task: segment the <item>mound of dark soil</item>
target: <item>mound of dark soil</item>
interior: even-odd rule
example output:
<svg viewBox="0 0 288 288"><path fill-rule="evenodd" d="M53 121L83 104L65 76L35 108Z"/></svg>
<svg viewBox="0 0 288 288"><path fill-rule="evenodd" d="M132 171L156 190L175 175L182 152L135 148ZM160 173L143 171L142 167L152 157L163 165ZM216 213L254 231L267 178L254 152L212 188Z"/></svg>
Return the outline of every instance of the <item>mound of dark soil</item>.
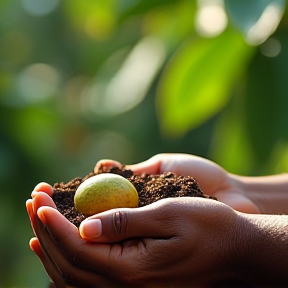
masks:
<svg viewBox="0 0 288 288"><path fill-rule="evenodd" d="M114 167L111 168L99 167L97 174L106 173L112 173L120 175L129 180L135 187L139 196L139 207L145 206L163 198L174 197L201 197L205 198L216 199L215 197L209 196L203 193L195 179L189 176L177 176L173 173L169 172L163 174L155 175L144 174L140 176L138 175L134 175L132 171L127 169L123 166L122 168ZM72 223L79 228L80 223L87 217L75 209L74 202L74 195L79 185L90 177L95 175L95 173L90 173L82 178L79 177L75 178L67 183L55 183L53 187L54 191L53 199L59 211Z"/></svg>

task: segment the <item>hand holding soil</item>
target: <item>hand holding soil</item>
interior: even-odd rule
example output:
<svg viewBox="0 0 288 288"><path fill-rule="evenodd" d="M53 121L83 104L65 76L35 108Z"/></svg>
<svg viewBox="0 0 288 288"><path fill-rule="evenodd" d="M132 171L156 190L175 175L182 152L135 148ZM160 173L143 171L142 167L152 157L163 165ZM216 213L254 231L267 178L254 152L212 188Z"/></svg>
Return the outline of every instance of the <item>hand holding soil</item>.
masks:
<svg viewBox="0 0 288 288"><path fill-rule="evenodd" d="M125 171L131 170L135 176L145 173L157 175L172 171L172 175L195 176L197 186L202 194L216 196L219 201L207 197L182 197L158 199L152 203L138 208L119 208L103 212L81 220L80 230L57 210L55 199L56 194L50 185L42 183L36 187L32 194L33 199L27 201L27 208L34 232L37 238L31 238L30 248L37 254L54 283L60 288L69 285L79 287L129 287L129 285L140 287L155 285L178 287L198 285L207 285L211 287L221 287L224 282L228 288L236 284L240 287L275 287L288 281L286 270L288 263L287 247L288 239L288 215L257 215L240 213L220 201L230 203L232 207L251 213L259 211L265 207L255 191L255 180L230 174L214 163L196 156L181 154L159 154L142 163L125 167ZM98 163L93 174L117 166L122 166L115 161L103 160ZM282 176L266 180L265 187L269 181L279 193L287 188ZM264 187L259 190L263 196ZM280 204L278 212L282 212ZM275 286L266 286L272 283ZM204 191L199 188L197 182Z"/></svg>
<svg viewBox="0 0 288 288"><path fill-rule="evenodd" d="M92 240L99 243L92 244L81 237L76 227L57 211L51 199L47 194L38 192L33 201L34 208L38 212L34 215L28 203L28 210L38 239L34 238L30 243L33 250L40 258L50 276L54 282L64 282L72 286L81 287L94 287L98 285L102 287L117 287L121 284L124 288L132 284L138 287L160 283L164 286L170 284L175 278L180 287L193 283L197 284L204 280L203 275L205 275L205 282L212 281L222 271L230 271L230 263L225 255L229 253L230 247L225 245L227 237L232 239L230 233L239 234L233 229L237 214L229 207L217 201L201 198L186 197L163 199L150 205L137 209L131 209L125 208L107 211L91 217L85 220L92 235ZM209 260L204 257L202 251L204 245L209 252ZM106 281L110 285L109 281L119 284L108 286L103 285ZM240 245L240 239L233 239L233 243ZM220 250L223 258L219 260ZM58 284L57 287L65 287ZM238 225L234 229L239 229ZM95 240L93 235L97 235ZM38 220L37 215L42 222Z"/></svg>
<svg viewBox="0 0 288 288"><path fill-rule="evenodd" d="M208 160L196 156L184 154L159 154L142 163L128 166L124 166L120 163L112 160L105 160L99 161L95 167L94 171L82 178L78 177L66 183L55 183L53 187L54 191L53 199L59 211L70 221L78 227L87 216L76 209L74 203L74 196L79 185L91 177L104 173L111 173L120 175L129 180L135 187L139 195L139 207L148 205L158 200L170 197L182 197L187 196L217 199L224 203L241 212L254 213L258 213L260 209L245 195L240 195L238 187L234 187L232 183L229 182L228 173L219 166Z"/></svg>

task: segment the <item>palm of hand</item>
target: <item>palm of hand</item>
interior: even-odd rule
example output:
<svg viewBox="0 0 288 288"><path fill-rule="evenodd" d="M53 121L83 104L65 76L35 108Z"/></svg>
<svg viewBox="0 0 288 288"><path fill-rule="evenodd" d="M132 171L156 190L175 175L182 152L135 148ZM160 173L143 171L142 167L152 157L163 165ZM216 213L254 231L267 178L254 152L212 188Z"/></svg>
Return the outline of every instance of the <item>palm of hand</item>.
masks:
<svg viewBox="0 0 288 288"><path fill-rule="evenodd" d="M183 164L179 170L179 159L176 163L172 160L175 156L171 158L172 162L167 166L171 169L175 164L175 171L180 170L183 174L188 173L196 179L204 192L206 194L215 196L219 201L228 205L234 209L240 212L247 213L260 213L260 211L256 204L251 201L248 196L240 187L238 187L237 183L229 173L221 167L213 162L206 159L191 155L181 155L180 153L179 158L183 158L182 162ZM164 160L162 167L167 165Z"/></svg>
<svg viewBox="0 0 288 288"><path fill-rule="evenodd" d="M206 249L213 252L228 236L227 224L230 228L236 215L231 209L221 203L210 200L206 201L200 198L194 200L190 198L183 201L179 198L175 200L163 199L161 204L151 204L140 210L136 209L126 210L126 219L137 219L133 225L124 233L117 234L113 233L114 221L113 211L97 215L103 224L103 236L99 237L96 244L81 239L78 230L62 215L56 209L52 200L46 191L52 188L45 185L45 192L36 192L34 198L28 204L28 212L35 232L38 238L33 240L32 248L40 258L52 280L56 283L57 287L67 287L66 283L80 287L95 287L96 283L103 287L120 287L125 283L125 288L129 284L136 284L140 287L150 279L151 283L159 281L163 284L170 283L176 279L178 284L182 281L187 284L191 281L203 281L201 274L211 271L218 273L216 266L221 271L225 265L225 261L219 266L219 257L210 257L209 264L198 265L204 259L197 243L201 242L204 236ZM200 267L194 270L191 276L190 266ZM158 271L158 267L165 268L162 274ZM223 223L215 230L215 223ZM191 237L190 229L193 229L193 237ZM175 260L179 264L175 268ZM219 241L214 240L220 235ZM225 252L224 245L221 254ZM190 264L185 267L187 260Z"/></svg>
<svg viewBox="0 0 288 288"><path fill-rule="evenodd" d="M228 205L239 212L248 213L260 213L260 210L257 206L239 186L231 174L215 163L201 157L187 154L159 154L146 161L135 165L127 166L136 173L162 173L166 171L174 172L179 175L189 175L195 178L205 194L215 196L220 201ZM106 165L111 165L112 163L107 162Z"/></svg>

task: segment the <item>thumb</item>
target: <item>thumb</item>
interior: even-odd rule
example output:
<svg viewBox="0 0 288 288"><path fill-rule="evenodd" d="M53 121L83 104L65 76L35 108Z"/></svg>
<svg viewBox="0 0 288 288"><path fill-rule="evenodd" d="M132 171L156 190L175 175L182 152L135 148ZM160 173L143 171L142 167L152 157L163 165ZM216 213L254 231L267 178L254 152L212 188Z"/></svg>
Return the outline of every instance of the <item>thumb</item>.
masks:
<svg viewBox="0 0 288 288"><path fill-rule="evenodd" d="M160 155L156 155L150 158L149 159L139 163L130 165L125 165L125 168L128 169L132 170L135 174L139 174L138 175L143 173L152 174L160 174L161 172L161 155L159 154Z"/></svg>
<svg viewBox="0 0 288 288"><path fill-rule="evenodd" d="M138 237L159 238L168 238L174 236L175 234L173 214L168 208L170 199L165 199L140 208L130 208L114 209L89 217L82 222L79 228L80 236L86 240L96 242L117 242L126 239Z"/></svg>
<svg viewBox="0 0 288 288"><path fill-rule="evenodd" d="M140 174L144 173L151 174L157 174L161 173L161 161L162 157L161 154L158 154L142 162L136 164L126 165L124 167L131 170L136 174ZM99 172L102 168L103 167L108 168L115 167L113 166L119 167L119 168L123 166L120 162L114 160L108 159L103 159L99 161L95 165L94 169L94 173L99 173Z"/></svg>

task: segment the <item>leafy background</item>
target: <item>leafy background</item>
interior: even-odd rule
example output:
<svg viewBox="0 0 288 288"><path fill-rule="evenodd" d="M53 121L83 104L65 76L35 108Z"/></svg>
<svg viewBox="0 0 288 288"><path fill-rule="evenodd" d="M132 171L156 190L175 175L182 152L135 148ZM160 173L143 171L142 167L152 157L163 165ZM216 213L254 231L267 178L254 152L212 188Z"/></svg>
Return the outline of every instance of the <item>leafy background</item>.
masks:
<svg viewBox="0 0 288 288"><path fill-rule="evenodd" d="M112 158L126 164L142 161L160 152L183 152L199 155L215 161L231 172L248 175L261 175L286 172L288 168L288 123L287 119L288 97L288 26L287 3L283 0L224 1L218 0L159 0L155 1L79 0L1 0L0 5L0 185L0 287L46 287L48 278L36 256L29 250L28 245L32 232L25 209L25 203L37 182L45 181L51 184L84 175L92 170L96 162L103 158Z"/></svg>

